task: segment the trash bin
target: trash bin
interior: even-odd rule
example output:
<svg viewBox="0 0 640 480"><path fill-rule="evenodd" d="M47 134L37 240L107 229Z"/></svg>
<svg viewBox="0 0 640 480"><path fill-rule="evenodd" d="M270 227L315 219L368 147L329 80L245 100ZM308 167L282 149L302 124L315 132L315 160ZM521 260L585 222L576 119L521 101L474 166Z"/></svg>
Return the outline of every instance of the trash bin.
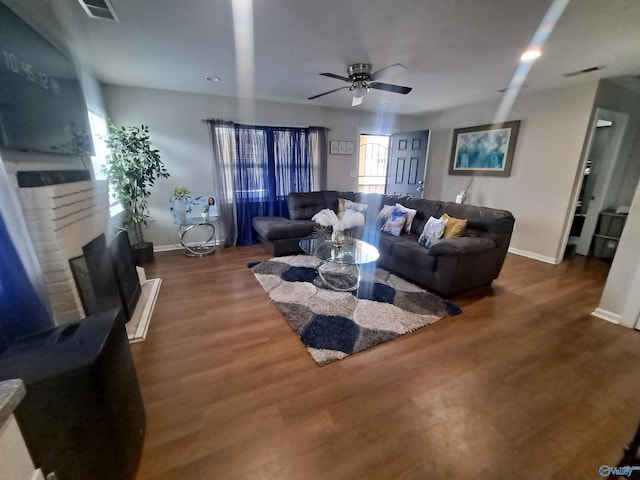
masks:
<svg viewBox="0 0 640 480"><path fill-rule="evenodd" d="M121 311L112 310L15 340L0 356L0 380L16 378L22 379L26 388L26 395L14 413L28 449L36 466L42 470L45 476L53 472L58 480L133 480L138 465L143 442L145 423L145 411Z"/></svg>

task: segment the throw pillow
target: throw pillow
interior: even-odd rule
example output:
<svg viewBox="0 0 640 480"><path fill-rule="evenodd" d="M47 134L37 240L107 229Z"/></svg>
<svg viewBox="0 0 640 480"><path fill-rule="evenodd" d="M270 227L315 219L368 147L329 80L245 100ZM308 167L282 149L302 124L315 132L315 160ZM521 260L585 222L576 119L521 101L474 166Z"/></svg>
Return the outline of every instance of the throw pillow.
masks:
<svg viewBox="0 0 640 480"><path fill-rule="evenodd" d="M378 214L378 219L382 219L386 220L391 214L395 207L394 205L384 205Z"/></svg>
<svg viewBox="0 0 640 480"><path fill-rule="evenodd" d="M460 219L450 216L444 212L440 219L445 221L444 237L455 237L460 236L463 231L467 225L467 219Z"/></svg>
<svg viewBox="0 0 640 480"><path fill-rule="evenodd" d="M431 248L431 246L438 242L442 237L444 233L445 227L445 222L441 219L437 219L431 216L426 223L424 227L423 231L418 240L419 244L427 248Z"/></svg>
<svg viewBox="0 0 640 480"><path fill-rule="evenodd" d="M417 212L417 210L406 207L402 204L396 203L396 208L398 208L405 212L407 219L405 225L405 229L407 233L410 233L412 224Z"/></svg>
<svg viewBox="0 0 640 480"><path fill-rule="evenodd" d="M365 215L368 207L368 205L364 203L360 203L354 202L348 199L338 198L338 210L337 215L340 219L344 211L350 209L357 211Z"/></svg>
<svg viewBox="0 0 640 480"><path fill-rule="evenodd" d="M394 209L382 227L382 231L389 233L395 236L399 236L402 231L406 221L406 213L399 209Z"/></svg>
<svg viewBox="0 0 640 480"><path fill-rule="evenodd" d="M343 210L350 210L348 209L354 210L365 215L367 211L368 205L364 203L359 203L346 199L344 199Z"/></svg>

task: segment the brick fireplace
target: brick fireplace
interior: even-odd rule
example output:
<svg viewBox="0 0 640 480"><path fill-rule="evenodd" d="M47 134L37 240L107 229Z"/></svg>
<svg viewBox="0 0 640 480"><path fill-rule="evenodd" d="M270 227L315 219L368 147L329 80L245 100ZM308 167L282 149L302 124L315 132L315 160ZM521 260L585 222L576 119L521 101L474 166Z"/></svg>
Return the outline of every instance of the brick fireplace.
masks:
<svg viewBox="0 0 640 480"><path fill-rule="evenodd" d="M110 217L109 212L108 185L107 181L78 181L76 182L17 189L25 220L40 264L44 275L54 322L59 324L80 319L85 315L69 264L68 259L81 255L83 246L101 234L107 234Z"/></svg>

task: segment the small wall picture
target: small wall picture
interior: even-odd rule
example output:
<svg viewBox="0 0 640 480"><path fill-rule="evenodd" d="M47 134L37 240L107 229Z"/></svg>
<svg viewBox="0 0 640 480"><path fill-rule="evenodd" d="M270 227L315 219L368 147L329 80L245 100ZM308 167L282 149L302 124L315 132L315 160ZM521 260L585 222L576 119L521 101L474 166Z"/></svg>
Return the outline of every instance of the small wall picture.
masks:
<svg viewBox="0 0 640 480"><path fill-rule="evenodd" d="M330 146L329 153L333 155L351 155L355 153L354 146L354 142L352 141L339 140L330 141Z"/></svg>
<svg viewBox="0 0 640 480"><path fill-rule="evenodd" d="M215 217L219 217L217 201L214 195L190 195L185 203L186 203L186 213L185 211L186 220L189 223L200 221L209 221ZM172 197L170 199L170 206L173 222L177 224L185 223L180 220L180 208L176 204L176 200Z"/></svg>
<svg viewBox="0 0 640 480"><path fill-rule="evenodd" d="M486 125L458 129L454 130L453 141L450 162L449 174L456 175L473 175L510 176L513 158L520 121L512 121L507 123Z"/></svg>

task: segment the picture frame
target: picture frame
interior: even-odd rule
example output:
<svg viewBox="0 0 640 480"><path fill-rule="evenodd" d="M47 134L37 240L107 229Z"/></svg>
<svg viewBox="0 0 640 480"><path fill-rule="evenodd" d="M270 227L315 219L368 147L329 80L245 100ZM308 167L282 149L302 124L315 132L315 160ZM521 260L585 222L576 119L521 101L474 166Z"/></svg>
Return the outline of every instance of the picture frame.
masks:
<svg viewBox="0 0 640 480"><path fill-rule="evenodd" d="M520 124L520 120L496 124L492 124L456 129L454 130L449 169L449 175L477 175L510 177L513 159Z"/></svg>
<svg viewBox="0 0 640 480"><path fill-rule="evenodd" d="M201 221L205 222L213 220L219 216L217 198L212 194L201 195L190 195L185 202L185 219L180 219L178 211L176 207L176 199L171 195L169 202L173 224L182 224L185 220L190 223Z"/></svg>
<svg viewBox="0 0 640 480"><path fill-rule="evenodd" d="M355 151L354 146L354 141L338 140L333 140L329 142L330 147L329 152L332 155L353 155Z"/></svg>

